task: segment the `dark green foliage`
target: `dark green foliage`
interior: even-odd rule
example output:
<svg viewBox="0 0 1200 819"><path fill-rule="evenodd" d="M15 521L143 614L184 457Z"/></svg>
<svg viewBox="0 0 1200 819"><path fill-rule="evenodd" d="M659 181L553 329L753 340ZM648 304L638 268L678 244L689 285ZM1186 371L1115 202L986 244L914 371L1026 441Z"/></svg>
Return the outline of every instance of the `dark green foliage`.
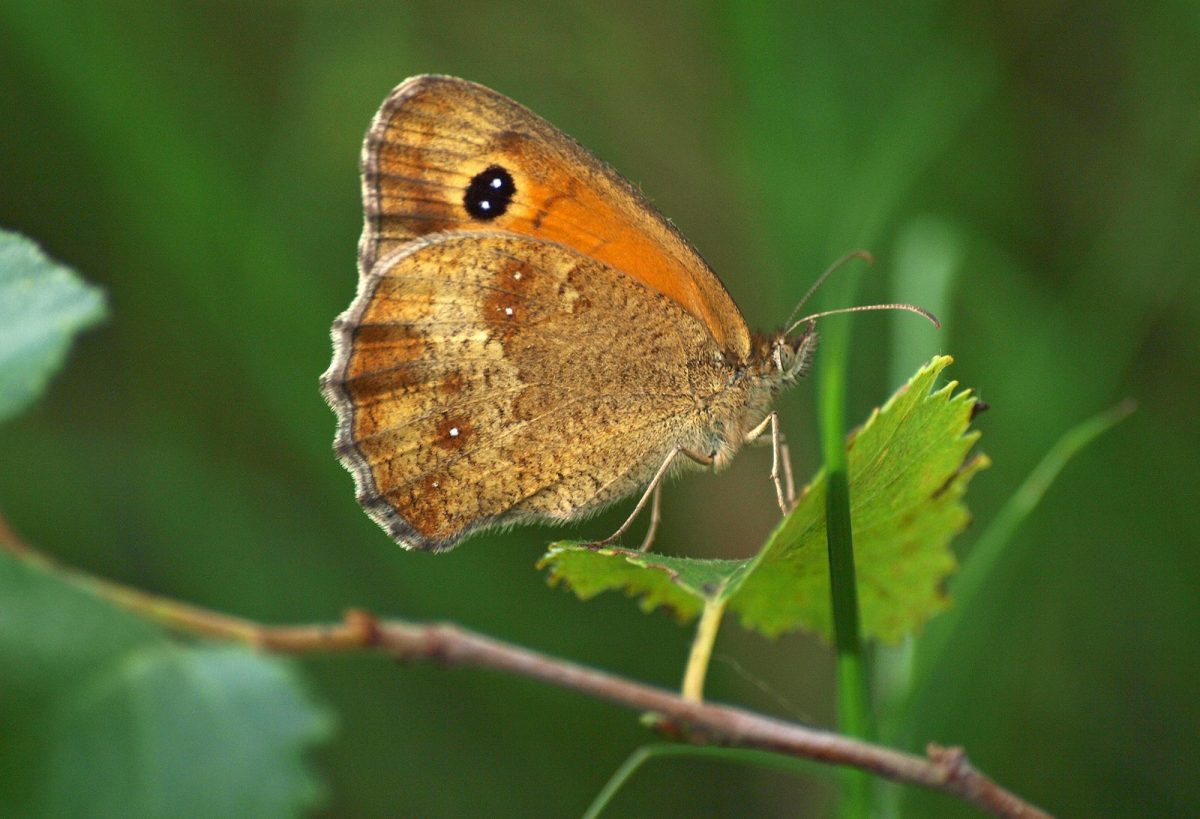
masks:
<svg viewBox="0 0 1200 819"><path fill-rule="evenodd" d="M857 5L368 3L344 4L79 3L45 0L0 6L0 225L21 232L107 290L110 320L84 337L39 402L0 428L0 509L30 541L67 562L124 582L268 622L332 620L349 604L409 617L447 619L662 685L676 685L687 647L678 626L608 595L585 605L548 589L531 567L549 540L609 534L628 508L571 530L525 530L473 540L447 556L402 554L362 513L330 449L334 422L315 385L329 358L328 324L353 296L359 214L358 145L386 91L410 73L441 70L486 83L538 110L638 183L713 263L753 325L778 325L817 273L842 252L866 245L880 262L861 278L857 301L927 298L906 284L922 269L954 268L940 334L896 347L883 317L829 320L825 333L852 332L847 420L858 421L935 352L955 354L954 376L994 407L977 421L995 465L971 484L972 526L954 544L965 562L977 537L1064 430L1131 395L1140 411L1070 464L1001 557L944 659L922 682L934 693L894 735L915 750L929 740L965 744L980 766L1019 792L1066 816L1186 815L1200 800L1194 703L1200 550L1196 549L1200 288L1200 28L1190 3L1011 5L921 2L879 10ZM350 660L305 662L305 671L342 726L316 760L335 815L577 815L643 734L632 715L518 680ZM667 487L658 549L695 557L745 559L778 522L765 449L745 453L725 476L696 476ZM634 779L619 804L637 816L805 815L828 806L829 786L697 761L662 761ZM794 636L772 643L726 628L717 649L790 703L787 709L718 659L709 677L710 696L831 725L830 659L818 643ZM787 395L780 409L800 477L818 468L809 384ZM948 799L918 795L905 816L966 816ZM25 775L31 756L4 754L4 781ZM835 279L813 309L846 305Z"/></svg>

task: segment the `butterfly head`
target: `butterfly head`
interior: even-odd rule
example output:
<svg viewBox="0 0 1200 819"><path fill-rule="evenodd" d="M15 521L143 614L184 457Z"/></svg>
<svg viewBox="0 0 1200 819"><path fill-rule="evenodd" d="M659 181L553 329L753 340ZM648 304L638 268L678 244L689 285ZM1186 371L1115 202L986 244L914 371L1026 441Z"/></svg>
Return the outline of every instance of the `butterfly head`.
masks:
<svg viewBox="0 0 1200 819"><path fill-rule="evenodd" d="M814 321L809 321L800 333L784 331L775 334L769 341L770 376L783 386L790 385L807 374L816 348L817 338Z"/></svg>
<svg viewBox="0 0 1200 819"><path fill-rule="evenodd" d="M807 315L793 321L795 315L830 274L852 259L860 258L872 263L872 257L864 251L854 251L838 260L821 275L792 311L785 329L765 338L760 337L758 352L758 373L777 389L790 385L807 374L817 343L816 321L827 316L872 310L900 310L917 313L939 327L939 322L932 314L922 308L910 304L896 303L864 305L823 311Z"/></svg>

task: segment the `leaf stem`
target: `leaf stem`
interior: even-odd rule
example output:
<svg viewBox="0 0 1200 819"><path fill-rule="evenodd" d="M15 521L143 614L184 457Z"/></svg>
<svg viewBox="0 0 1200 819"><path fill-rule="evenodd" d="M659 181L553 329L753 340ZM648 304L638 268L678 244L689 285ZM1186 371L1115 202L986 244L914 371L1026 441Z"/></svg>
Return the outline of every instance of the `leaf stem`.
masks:
<svg viewBox="0 0 1200 819"><path fill-rule="evenodd" d="M684 699L695 702L702 702L704 684L715 641L725 609L725 599L720 600L706 600L697 628L686 667L681 692Z"/></svg>

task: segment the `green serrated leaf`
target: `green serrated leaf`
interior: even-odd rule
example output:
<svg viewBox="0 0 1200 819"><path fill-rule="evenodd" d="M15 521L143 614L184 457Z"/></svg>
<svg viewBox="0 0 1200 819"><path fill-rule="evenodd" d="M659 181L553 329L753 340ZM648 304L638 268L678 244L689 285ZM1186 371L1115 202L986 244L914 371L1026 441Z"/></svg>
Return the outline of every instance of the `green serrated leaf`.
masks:
<svg viewBox="0 0 1200 819"><path fill-rule="evenodd" d="M933 393L933 383L952 359L942 355L924 367L858 430L850 435L847 445L860 610L863 636L895 642L950 604L941 585L956 564L948 544L967 524L970 518L961 498L971 477L988 463L984 456L967 457L979 434L967 431L976 399L966 390L954 394L954 381ZM738 614L744 626L772 636L800 627L830 636L829 584L824 525L825 485L823 472L818 474L790 515L773 534L739 589L733 590L728 608Z"/></svg>
<svg viewBox="0 0 1200 819"><path fill-rule="evenodd" d="M104 298L100 289L85 283L71 270L52 261L31 241L15 233L0 230L0 422L14 415L34 400L42 391L51 374L60 367L75 334L98 322L105 314Z"/></svg>
<svg viewBox="0 0 1200 819"><path fill-rule="evenodd" d="M967 431L975 403L970 391L954 392L955 382L933 392L935 380L952 359L945 355L929 362L847 441L863 636L895 642L950 604L941 585L956 564L948 543L970 520L961 498L971 477L988 463L985 456L967 457L979 434ZM638 598L644 611L666 605L684 622L697 615L706 601L727 601L744 626L771 636L802 628L828 636L831 631L824 514L825 475L819 473L755 559L723 561L671 558L616 548L595 549L572 543L555 544L538 565L551 568L551 581L567 583L583 600L607 590L621 590Z"/></svg>
<svg viewBox="0 0 1200 819"><path fill-rule="evenodd" d="M696 617L706 601L720 599L731 583L736 583L749 562L744 560L701 560L667 556L619 548L595 548L579 542L564 542L551 544L547 553L538 563L538 568L549 568L549 581L553 584L561 583L570 588L584 601L604 591L623 590L630 596L638 597L641 610L649 612L661 606L671 610L682 623Z"/></svg>
<svg viewBox="0 0 1200 819"><path fill-rule="evenodd" d="M0 552L0 678L5 681L5 696L0 699L0 724L6 725L0 749L0 786L5 810L24 816L296 816L319 801L322 788L302 757L305 750L331 731L328 714L312 703L291 663L240 648L176 643L154 627L54 575Z"/></svg>

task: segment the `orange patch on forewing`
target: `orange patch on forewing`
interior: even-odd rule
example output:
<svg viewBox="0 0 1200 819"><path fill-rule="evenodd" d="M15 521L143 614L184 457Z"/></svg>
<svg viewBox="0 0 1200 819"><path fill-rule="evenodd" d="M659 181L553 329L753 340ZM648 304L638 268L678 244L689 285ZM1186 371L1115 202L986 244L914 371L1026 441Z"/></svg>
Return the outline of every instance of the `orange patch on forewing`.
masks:
<svg viewBox="0 0 1200 819"><path fill-rule="evenodd" d="M362 245L364 273L382 256L408 238L436 231L488 229L520 233L565 245L607 264L669 298L700 320L723 350L742 361L750 354L750 334L734 302L698 254L636 191L602 163L544 120L494 91L453 78L423 77L406 82L385 102L380 123L372 128L364 156L368 228ZM491 219L474 218L464 207L464 196L474 176L494 165L512 176L516 192L502 213Z"/></svg>
<svg viewBox="0 0 1200 819"><path fill-rule="evenodd" d="M709 287L688 270L686 261L668 254L661 232L639 212L619 209L605 191L578 182L571 174L579 169L542 162L528 174L520 174L517 199L503 221L504 228L558 242L606 263L677 302L707 325L717 343L741 355L748 354L749 335L741 316L723 288L713 279ZM538 150L526 150L520 134L502 134L504 151L520 159Z"/></svg>
<svg viewBox="0 0 1200 819"><path fill-rule="evenodd" d="M553 206L545 211L537 207L513 207L514 225L507 227L572 247L627 274L669 297L709 325L718 342L724 345L731 330L715 307L706 303L694 279L681 273L679 261L663 254L663 246L646 235L628 215L618 213L591 191L582 188L570 197L556 195L554 186L567 183L557 179L550 187L530 182L527 197L535 202L553 201Z"/></svg>

